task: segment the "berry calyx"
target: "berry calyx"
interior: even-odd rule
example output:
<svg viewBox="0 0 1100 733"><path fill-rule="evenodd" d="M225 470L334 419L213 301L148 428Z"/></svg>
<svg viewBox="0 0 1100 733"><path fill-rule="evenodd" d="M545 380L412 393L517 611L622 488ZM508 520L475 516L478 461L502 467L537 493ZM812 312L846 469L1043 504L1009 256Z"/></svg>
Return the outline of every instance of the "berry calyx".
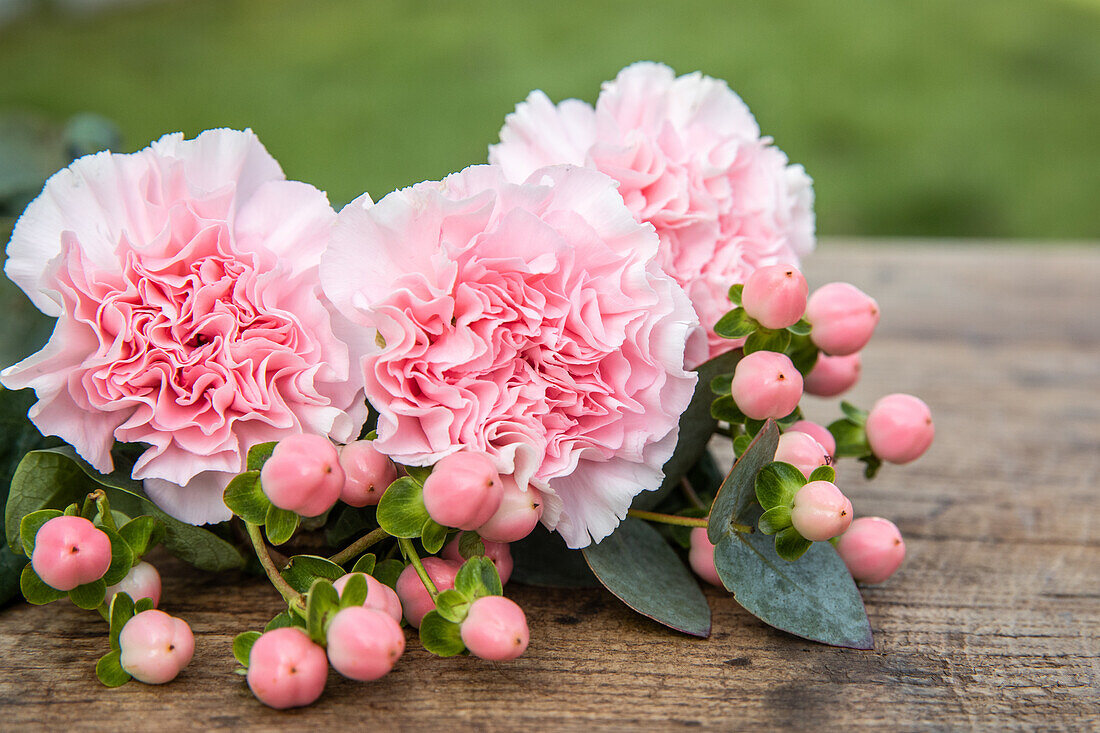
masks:
<svg viewBox="0 0 1100 733"><path fill-rule="evenodd" d="M283 627L266 632L257 639L250 651L247 680L250 689L261 702L275 709L284 709L309 705L318 699L324 690L328 671L328 664L325 650L312 642L304 631L296 627Z"/></svg>
<svg viewBox="0 0 1100 733"><path fill-rule="evenodd" d="M360 681L376 680L390 671L405 649L405 637L397 621L385 612L372 608L359 606L341 609L332 619L326 633L328 659L334 669L347 678Z"/></svg>
<svg viewBox="0 0 1100 733"><path fill-rule="evenodd" d="M831 397L840 395L852 388L859 380L861 369L861 355L857 353L841 356L830 356L826 354L820 354L814 366L804 378L804 389L809 394L821 397Z"/></svg>
<svg viewBox="0 0 1100 733"><path fill-rule="evenodd" d="M767 329L783 329L797 323L806 309L808 292L808 286L804 277L798 269L789 265L777 264L760 268L754 271L747 280L742 291L742 306L747 314Z"/></svg>
<svg viewBox="0 0 1100 733"><path fill-rule="evenodd" d="M508 543L497 542L486 540L483 536L482 543L485 549L485 555L493 562L501 581L502 585L507 583L511 575L514 563ZM445 545L441 553L441 557L460 566L465 562L460 550L460 542L463 534L462 532Z"/></svg>
<svg viewBox="0 0 1100 733"><path fill-rule="evenodd" d="M161 684L172 681L191 660L194 650L194 637L187 623L160 610L152 609L133 616L124 626L119 636L120 662L123 670L139 681L149 684Z"/></svg>
<svg viewBox="0 0 1100 733"><path fill-rule="evenodd" d="M808 478L816 468L829 465L831 460L827 451L820 443L807 433L795 431L788 431L780 435L775 455L774 460L784 462L795 466Z"/></svg>
<svg viewBox="0 0 1100 733"><path fill-rule="evenodd" d="M364 573L349 573L334 581L333 584L338 594L342 594L346 585L353 575L363 575L366 581L368 590L366 599L362 605L367 608L372 608L384 612L399 623L403 615L401 602L397 594L393 589L371 576Z"/></svg>
<svg viewBox="0 0 1100 733"><path fill-rule="evenodd" d="M405 618L411 625L418 628L424 616L435 608L435 604L416 571L414 566L408 565L401 573L396 584L396 591L402 606ZM460 568L459 564L434 557L426 557L422 562L425 570L438 591L454 588L455 576Z"/></svg>
<svg viewBox="0 0 1100 733"><path fill-rule="evenodd" d="M706 527L696 527L691 530L690 537L689 563L694 572L703 580L718 587L725 587L716 570L714 558L715 546L709 542Z"/></svg>
<svg viewBox="0 0 1100 733"><path fill-rule="evenodd" d="M803 392L803 378L786 355L769 351L757 351L743 357L736 366L731 385L731 394L739 410L751 419L781 418L791 413L797 406Z"/></svg>
<svg viewBox="0 0 1100 733"><path fill-rule="evenodd" d="M800 432L808 434L817 441L829 456L835 456L836 450L836 444L835 437L831 434L827 428L811 421L805 420L799 420L793 424L788 428L788 432Z"/></svg>
<svg viewBox="0 0 1100 733"><path fill-rule="evenodd" d="M471 451L461 451L440 459L424 483L423 496L425 507L431 519L444 526L473 531L488 521L499 508L503 497L503 482L488 454Z"/></svg>
<svg viewBox="0 0 1100 733"><path fill-rule="evenodd" d="M478 527L477 532L486 540L498 543L516 542L528 536L538 523L542 514L541 497L533 487L529 487L526 491L520 488L512 475L501 476L503 488L501 503L497 510L488 521Z"/></svg>
<svg viewBox="0 0 1100 733"><path fill-rule="evenodd" d="M839 539L836 545L837 551L855 580L870 584L881 583L890 577L900 566L905 556L905 545L901 535L896 526L888 520L880 517L861 517L852 522L851 526Z"/></svg>
<svg viewBox="0 0 1100 733"><path fill-rule="evenodd" d="M42 525L35 536L31 563L34 571L44 583L60 591L69 591L79 586L99 580L109 569L112 557L111 543L109 537L89 520L78 516L59 516L49 520Z"/></svg>
<svg viewBox="0 0 1100 733"><path fill-rule="evenodd" d="M529 631L524 612L516 603L502 596L484 596L474 601L460 627L462 641L472 654L481 658L494 661L505 661L517 658L526 650L529 642Z"/></svg>
<svg viewBox="0 0 1100 733"><path fill-rule="evenodd" d="M885 461L896 464L908 463L920 457L931 445L935 432L930 410L924 402L915 396L899 393L886 396L877 401L868 415L865 427L868 443L875 455Z"/></svg>
<svg viewBox="0 0 1100 733"><path fill-rule="evenodd" d="M116 594L121 592L129 595L132 600L136 601L142 598L150 598L155 606L159 605L162 587L161 578L155 567L148 562L142 561L133 566L126 576L118 583L107 588L104 601L109 606Z"/></svg>
<svg viewBox="0 0 1100 733"><path fill-rule="evenodd" d="M310 434L302 434L288 437L277 444L271 456L262 467L260 477L262 490L275 506L308 517L318 516L331 509L339 497L345 482L345 475L339 459L339 455L333 443L322 436Z"/></svg>
<svg viewBox="0 0 1100 733"><path fill-rule="evenodd" d="M880 311L875 300L851 284L842 282L834 282L825 285L815 291L808 299L805 316L812 325L811 341L828 355L839 356L852 354L859 351L868 343L880 318Z"/></svg>
<svg viewBox="0 0 1100 733"><path fill-rule="evenodd" d="M839 490L833 483L826 481L813 481L802 487L794 496L791 512L791 522L794 527L805 539L813 541L826 541L844 532L852 522L853 515L851 502Z"/></svg>
<svg viewBox="0 0 1100 733"><path fill-rule="evenodd" d="M345 482L341 490L340 499L349 506L360 507L378 504L384 492L397 477L397 470L392 460L377 450L372 441L358 440L347 444L340 449L339 460L345 474Z"/></svg>

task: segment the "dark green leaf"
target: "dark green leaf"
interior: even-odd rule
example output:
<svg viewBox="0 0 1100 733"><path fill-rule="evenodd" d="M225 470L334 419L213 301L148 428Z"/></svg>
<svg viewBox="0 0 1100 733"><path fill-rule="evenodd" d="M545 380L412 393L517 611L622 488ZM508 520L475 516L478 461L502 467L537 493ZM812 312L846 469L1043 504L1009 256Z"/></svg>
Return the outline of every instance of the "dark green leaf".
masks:
<svg viewBox="0 0 1100 733"><path fill-rule="evenodd" d="M27 559L12 552L5 543L0 543L0 608L19 595L19 586L20 574L27 563Z"/></svg>
<svg viewBox="0 0 1100 733"><path fill-rule="evenodd" d="M711 509L708 527L708 539L715 544L729 531L732 522L740 522L746 511L755 499L755 478L758 471L773 460L778 443L779 433L774 421L769 420L760 432L736 462L720 488Z"/></svg>
<svg viewBox="0 0 1100 733"><path fill-rule="evenodd" d="M405 566L400 560L391 558L379 562L375 567L372 574L378 581L391 588L395 588L397 580L403 571Z"/></svg>
<svg viewBox="0 0 1100 733"><path fill-rule="evenodd" d="M97 678L108 688L114 688L125 684L132 678L120 665L120 649L113 649L98 660L95 669Z"/></svg>
<svg viewBox="0 0 1100 733"><path fill-rule="evenodd" d="M868 445L864 428L848 419L841 419L829 424L828 429L835 439L837 445L835 457L860 457L871 453Z"/></svg>
<svg viewBox="0 0 1100 733"><path fill-rule="evenodd" d="M266 515L264 528L268 541L277 546L289 541L298 527L301 518L296 513L271 505Z"/></svg>
<svg viewBox="0 0 1100 733"><path fill-rule="evenodd" d="M791 333L785 329L775 330L760 328L747 337L743 349L745 355L759 351L770 351L782 353L787 349L791 341Z"/></svg>
<svg viewBox="0 0 1100 733"><path fill-rule="evenodd" d="M304 555L291 556L286 567L279 572L287 582L297 591L301 593L307 593L319 577L333 582L346 574L342 567L320 556Z"/></svg>
<svg viewBox="0 0 1100 733"><path fill-rule="evenodd" d="M502 595L503 591L499 575L494 564L491 559L485 556L469 558L461 567L456 575L454 586L456 590L467 598L472 600L487 595Z"/></svg>
<svg viewBox="0 0 1100 733"><path fill-rule="evenodd" d="M421 530L421 541L426 551L431 554L436 554L441 550L447 539L448 528L441 525L433 520L429 519L424 524Z"/></svg>
<svg viewBox="0 0 1100 733"><path fill-rule="evenodd" d="M800 408L796 406L796 408L789 414L777 420L777 423L782 431L786 431L795 423L804 418Z"/></svg>
<svg viewBox="0 0 1100 733"><path fill-rule="evenodd" d="M798 562L786 563L776 554L772 538L764 535L730 532L717 545L715 553L716 568L722 581L744 608L771 626L805 638L836 646L869 649L873 646L870 627L860 595L846 567L829 543L816 542Z"/></svg>
<svg viewBox="0 0 1100 733"><path fill-rule="evenodd" d="M882 465L882 460L877 456L872 453L868 455L860 457L859 460L865 464L864 476L869 480L873 479Z"/></svg>
<svg viewBox="0 0 1100 733"><path fill-rule="evenodd" d="M368 586L366 580L366 575L361 573L355 573L350 576L341 593L339 599L339 605L341 609L351 607L363 605L367 598L368 592Z"/></svg>
<svg viewBox="0 0 1100 733"><path fill-rule="evenodd" d="M273 505L262 490L259 471L255 470L249 470L234 477L227 486L223 494L223 499L227 507L235 514L251 524L260 525L265 524L267 515Z"/></svg>
<svg viewBox="0 0 1100 733"><path fill-rule="evenodd" d="M251 650L256 641L262 634L256 631L248 631L238 634L235 638L233 644L233 653L238 663L247 668L249 664L249 658Z"/></svg>
<svg viewBox="0 0 1100 733"><path fill-rule="evenodd" d="M359 508L339 505L333 510L325 530L325 542L330 546L342 546L348 544L353 538L357 538L369 531L378 527L375 515L375 507L371 506Z"/></svg>
<svg viewBox="0 0 1100 733"><path fill-rule="evenodd" d="M792 525L776 533L775 540L775 547L777 555L786 561L793 562L801 558L813 543L802 536Z"/></svg>
<svg viewBox="0 0 1100 733"><path fill-rule="evenodd" d="M613 534L582 550L593 572L604 586L635 611L669 627L694 636L706 637L710 634L711 618L709 606L693 575L656 530L642 520L627 517Z"/></svg>
<svg viewBox="0 0 1100 733"><path fill-rule="evenodd" d="M759 324L746 313L744 309L738 307L724 314L717 322L714 327L714 333L724 338L734 340L744 338L760 328Z"/></svg>
<svg viewBox="0 0 1100 733"><path fill-rule="evenodd" d="M804 318L786 328L792 335L799 336L808 336L812 329L812 325Z"/></svg>
<svg viewBox="0 0 1100 733"><path fill-rule="evenodd" d="M464 559L469 559L473 557L485 555L485 546L479 535L476 531L467 531L460 534L459 545L459 554Z"/></svg>
<svg viewBox="0 0 1100 733"><path fill-rule="evenodd" d="M277 615L265 626L264 631L265 632L280 628L288 627L297 625L293 617L286 610Z"/></svg>
<svg viewBox="0 0 1100 733"><path fill-rule="evenodd" d="M818 359L820 352L808 336L802 336L794 335L785 352L789 357L798 371L806 376L812 370Z"/></svg>
<svg viewBox="0 0 1100 733"><path fill-rule="evenodd" d="M106 585L113 585L123 580L135 563L134 553L127 542L115 531L103 526L98 528L107 535L110 541L112 555L110 565L103 579Z"/></svg>
<svg viewBox="0 0 1100 733"><path fill-rule="evenodd" d="M734 454L739 457L747 450L753 439L753 437L747 434L740 434L733 441Z"/></svg>
<svg viewBox="0 0 1100 733"><path fill-rule="evenodd" d="M418 538L426 522L430 519L423 501L423 486L411 477L404 477L393 482L383 495L378 505L376 514L379 525L394 537L407 538Z"/></svg>
<svg viewBox="0 0 1100 733"><path fill-rule="evenodd" d="M366 553L359 558L355 563L351 571L353 573L358 572L373 575L374 570L377 562L376 556L372 553Z"/></svg>
<svg viewBox="0 0 1100 733"><path fill-rule="evenodd" d="M461 638L459 625L446 619L437 611L433 610L427 613L422 620L420 625L419 634L422 646L432 654L442 657L451 657L463 653L466 648Z"/></svg>
<svg viewBox="0 0 1100 733"><path fill-rule="evenodd" d="M52 519L62 516L62 512L55 509L43 509L31 513L24 516L19 524L18 536L21 542L21 547L28 559L33 553L36 536L41 527Z"/></svg>
<svg viewBox="0 0 1100 733"><path fill-rule="evenodd" d="M820 466L813 470L808 480L811 482L820 481L835 482L836 478L836 470L831 466Z"/></svg>
<svg viewBox="0 0 1100 733"><path fill-rule="evenodd" d="M273 441L254 445L248 450L246 464L247 471L259 471L271 456L277 443Z"/></svg>
<svg viewBox="0 0 1100 733"><path fill-rule="evenodd" d="M331 582L320 577L314 582L307 595L306 601L307 615L307 625L306 629L311 639L320 646L325 646L327 626L332 617L340 610L339 597Z"/></svg>
<svg viewBox="0 0 1100 733"><path fill-rule="evenodd" d="M43 605L63 598L68 594L48 586L34 571L29 563L22 569L20 580L20 590L27 601L34 605Z"/></svg>
<svg viewBox="0 0 1100 733"><path fill-rule="evenodd" d="M89 485L83 477L79 467L70 460L49 450L38 450L26 454L16 467L12 480L5 513L5 526L7 542L13 551L19 551L19 528L22 518L32 512L46 508L62 509L71 503L82 499Z"/></svg>
<svg viewBox="0 0 1100 733"><path fill-rule="evenodd" d="M842 401L840 406L842 412L849 420L857 425L861 426L865 425L869 413L846 401Z"/></svg>
<svg viewBox="0 0 1100 733"><path fill-rule="evenodd" d="M436 598L436 609L443 618L454 623L460 624L465 618L471 604L471 598L456 589L449 589L439 593Z"/></svg>
<svg viewBox="0 0 1100 733"><path fill-rule="evenodd" d="M510 545L514 564L511 580L528 585L561 588L581 588L598 587L599 583L585 561L581 551L568 549L560 535L550 532L540 525L527 537Z"/></svg>
<svg viewBox="0 0 1100 733"><path fill-rule="evenodd" d="M735 305L740 306L742 303L742 295L744 287L744 283L732 285L729 290L728 293L729 300Z"/></svg>
<svg viewBox="0 0 1100 733"><path fill-rule="evenodd" d="M81 585L69 591L68 595L71 601L78 607L85 610L94 610L104 603L107 585L102 578L90 583Z"/></svg>
<svg viewBox="0 0 1100 733"><path fill-rule="evenodd" d="M119 534L130 547L136 559L142 557L152 545L159 529L159 533L163 534L162 524L152 516L139 516L119 527Z"/></svg>
<svg viewBox="0 0 1100 733"><path fill-rule="evenodd" d="M726 396L731 394L732 378L733 374L721 374L714 377L710 382L710 388L713 393L718 396Z"/></svg>
<svg viewBox="0 0 1100 733"><path fill-rule="evenodd" d="M800 470L790 464L782 462L772 462L759 471L755 480L755 495L761 507L766 511L779 506L790 506L795 494L800 489L806 484L806 479Z"/></svg>
<svg viewBox="0 0 1100 733"><path fill-rule="evenodd" d="M767 535L773 535L791 526L791 508L787 505L777 505L769 509L762 514L758 521L758 527L760 532Z"/></svg>
<svg viewBox="0 0 1100 733"><path fill-rule="evenodd" d="M136 613L135 602L126 592L120 592L115 594L111 601L108 620L109 624L109 634L111 649L119 649L119 635L126 624Z"/></svg>
<svg viewBox="0 0 1100 733"><path fill-rule="evenodd" d="M727 422L732 425L740 424L745 422L746 417L737 406L732 396L727 394L717 398L711 403L710 414L714 420Z"/></svg>
<svg viewBox="0 0 1100 733"><path fill-rule="evenodd" d="M155 605L152 599L147 597L141 597L135 603L135 614L142 613L148 610L152 610L155 606Z"/></svg>

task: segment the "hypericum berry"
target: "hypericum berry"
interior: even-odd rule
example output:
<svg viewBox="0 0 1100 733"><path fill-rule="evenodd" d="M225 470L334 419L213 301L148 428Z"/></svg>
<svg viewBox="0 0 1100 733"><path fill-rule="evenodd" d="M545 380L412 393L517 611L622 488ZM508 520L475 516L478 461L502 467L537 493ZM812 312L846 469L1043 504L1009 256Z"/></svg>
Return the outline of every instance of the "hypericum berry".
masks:
<svg viewBox="0 0 1100 733"><path fill-rule="evenodd" d="M523 654L529 644L529 631L524 612L516 603L502 596L484 596L474 601L470 606L467 616L460 626L460 633L463 643L472 654L481 658L494 661L505 661L514 659Z"/></svg>
<svg viewBox="0 0 1100 733"><path fill-rule="evenodd" d="M250 652L247 679L249 687L258 700L274 709L284 709L309 705L318 699L324 690L328 671L328 664L325 650L311 641L309 637L302 629L295 627L283 627L266 632L256 640Z"/></svg>
<svg viewBox="0 0 1100 733"><path fill-rule="evenodd" d="M886 396L877 401L870 411L865 426L868 443L875 455L885 461L896 464L908 463L921 456L931 445L935 432L930 410L924 402L915 396L899 393Z"/></svg>
<svg viewBox="0 0 1100 733"><path fill-rule="evenodd" d="M59 516L49 520L42 525L35 536L31 563L34 571L44 583L60 591L67 591L102 578L110 567L112 556L110 538L90 521L78 516Z"/></svg>
<svg viewBox="0 0 1100 733"><path fill-rule="evenodd" d="M485 555L493 562L501 581L502 585L507 583L513 568L513 558L508 544L481 539L485 550ZM460 552L460 542L463 532L446 544L441 553L442 558L457 564L461 566L465 561Z"/></svg>
<svg viewBox="0 0 1100 733"><path fill-rule="evenodd" d="M746 313L767 329L782 329L797 323L805 311L807 303L808 286L804 277L798 269L789 265L777 264L760 268L754 271L747 280L742 291L742 305Z"/></svg>
<svg viewBox="0 0 1100 733"><path fill-rule="evenodd" d="M820 443L807 433L795 431L787 431L780 436L774 460L784 462L795 466L808 478L817 467L830 465L830 456L826 450Z"/></svg>
<svg viewBox="0 0 1100 733"><path fill-rule="evenodd" d="M736 405L747 417L758 420L783 417L791 413L797 406L802 395L803 378L786 355L769 351L757 351L743 357L736 366L731 386L731 393Z"/></svg>
<svg viewBox="0 0 1100 733"><path fill-rule="evenodd" d="M839 490L833 483L826 481L813 481L805 485L795 494L791 511L791 522L795 529L805 538L812 541L826 541L843 533L851 525L853 514L851 502Z"/></svg>
<svg viewBox="0 0 1100 733"><path fill-rule="evenodd" d="M333 618L326 633L328 659L334 669L347 678L360 681L376 680L388 673L405 649L405 637L398 622L385 612L360 606L341 609Z"/></svg>
<svg viewBox="0 0 1100 733"><path fill-rule="evenodd" d="M340 449L339 460L345 474L345 482L340 494L340 499L351 506L358 507L378 504L383 493L398 476L396 467L391 459L377 450L372 441L358 440L347 444Z"/></svg>
<svg viewBox="0 0 1100 733"><path fill-rule="evenodd" d="M489 456L483 453L471 451L461 451L440 459L424 483L423 500L428 513L434 521L444 526L473 531L489 520L500 506L503 494L503 483Z"/></svg>
<svg viewBox="0 0 1100 733"><path fill-rule="evenodd" d="M288 437L279 442L261 470L261 488L273 505L307 517L317 517L332 508L339 497L345 482L345 477L335 445L325 437L312 434L301 434Z"/></svg>
<svg viewBox="0 0 1100 733"><path fill-rule="evenodd" d="M861 369L861 355L857 353L841 356L830 356L826 354L820 354L814 366L804 379L804 390L809 394L821 397L830 397L837 396L851 389L859 380Z"/></svg>
<svg viewBox="0 0 1100 733"><path fill-rule="evenodd" d="M393 589L371 576L364 573L349 573L334 581L333 584L338 594L342 594L347 583L352 576L357 574L365 577L368 590L367 597L362 606L382 611L391 617L399 623L403 614L400 600L397 594Z"/></svg>
<svg viewBox="0 0 1100 733"><path fill-rule="evenodd" d="M829 456L835 456L836 450L836 444L834 436L830 433L828 429L816 423L806 420L800 420L788 427L788 432L800 432L808 434L819 443Z"/></svg>
<svg viewBox="0 0 1100 733"><path fill-rule="evenodd" d="M881 315L876 301L853 285L841 282L834 282L825 285L815 291L808 299L805 316L812 325L811 341L829 355L848 355L860 351L870 339Z"/></svg>
<svg viewBox="0 0 1100 733"><path fill-rule="evenodd" d="M533 487L529 487L526 491L522 490L511 475L501 476L503 487L501 503L499 507L489 520L476 529L484 540L501 543L516 542L528 536L538 523L542 515L541 497Z"/></svg>
<svg viewBox="0 0 1100 733"><path fill-rule="evenodd" d="M901 564L905 556L905 544L896 526L888 520L880 517L861 517L852 522L848 530L840 537L836 547L837 551L852 575L858 581L870 584L881 583L891 576Z"/></svg>
<svg viewBox="0 0 1100 733"><path fill-rule="evenodd" d="M109 606L115 595L121 592L128 594L132 600L136 601L142 598L150 598L155 606L159 605L162 587L160 575L154 566L147 562L143 561L132 567L128 574L118 583L107 588L104 601Z"/></svg>
<svg viewBox="0 0 1100 733"><path fill-rule="evenodd" d="M396 592L400 599L405 618L412 626L419 627L424 616L436 607L414 567L410 564L401 573L396 584ZM454 588L455 577L460 567L459 564L433 557L423 558L422 565L438 591Z"/></svg>
<svg viewBox="0 0 1100 733"><path fill-rule="evenodd" d="M705 581L719 587L725 587L716 570L714 558L715 546L709 542L706 527L696 527L691 530L690 537L689 563L694 572Z"/></svg>
<svg viewBox="0 0 1100 733"><path fill-rule="evenodd" d="M187 623L160 610L152 609L133 616L124 626L119 637L121 655L120 660L122 668L134 678L148 684L161 684L171 681L191 661L194 650L194 637Z"/></svg>

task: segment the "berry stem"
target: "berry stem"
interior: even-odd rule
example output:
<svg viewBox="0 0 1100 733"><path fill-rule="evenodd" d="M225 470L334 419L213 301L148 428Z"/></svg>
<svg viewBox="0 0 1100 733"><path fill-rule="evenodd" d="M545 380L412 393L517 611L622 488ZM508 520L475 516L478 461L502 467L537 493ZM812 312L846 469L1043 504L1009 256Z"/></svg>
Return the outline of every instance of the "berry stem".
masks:
<svg viewBox="0 0 1100 733"><path fill-rule="evenodd" d="M411 540L404 538L400 538L398 542L404 552L414 567L430 597L434 602L438 595L439 591L425 569L419 557Z"/></svg>
<svg viewBox="0 0 1100 733"><path fill-rule="evenodd" d="M260 526L246 522L249 537L258 558L271 583L289 605L297 605L301 608L305 609L305 598L298 592L282 577L270 555L261 533Z"/></svg>
<svg viewBox="0 0 1100 733"><path fill-rule="evenodd" d="M357 540L346 548L335 554L328 559L332 562L341 565L353 559L362 553L366 549L390 536L384 529L378 528Z"/></svg>
<svg viewBox="0 0 1100 733"><path fill-rule="evenodd" d="M634 509L630 509L627 515L648 521L678 526L707 528L709 522L708 518L696 518L665 514ZM754 531L751 526L737 523L731 523L731 528L735 531L742 533L750 533Z"/></svg>

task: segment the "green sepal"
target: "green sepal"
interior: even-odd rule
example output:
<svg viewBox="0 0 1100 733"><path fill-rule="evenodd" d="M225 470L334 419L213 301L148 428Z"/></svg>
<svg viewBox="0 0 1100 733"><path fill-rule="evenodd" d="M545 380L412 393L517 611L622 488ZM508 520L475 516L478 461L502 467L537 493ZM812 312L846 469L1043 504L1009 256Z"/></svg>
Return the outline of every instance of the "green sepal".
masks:
<svg viewBox="0 0 1100 733"><path fill-rule="evenodd" d="M502 584L494 563L487 556L473 557L464 563L456 575L454 589L473 601L482 596L503 594Z"/></svg>
<svg viewBox="0 0 1100 733"><path fill-rule="evenodd" d="M323 578L332 582L346 574L344 569L340 566L323 557L310 555L296 555L289 558L286 567L279 572L290 586L300 593L307 593L318 578Z"/></svg>
<svg viewBox="0 0 1100 733"><path fill-rule="evenodd" d="M443 617L436 609L428 612L421 621L419 634L422 646L432 654L442 657L451 657L463 653L466 649L461 637L459 624L450 621Z"/></svg>
<svg viewBox="0 0 1100 733"><path fill-rule="evenodd" d="M775 534L782 531L791 526L791 506L779 505L771 508L764 512L760 517L758 521L758 528L761 533L768 535Z"/></svg>
<svg viewBox="0 0 1100 733"><path fill-rule="evenodd" d="M133 519L120 526L118 532L121 537L129 546L134 556L135 563L151 548L161 541L164 535L164 524L153 516L144 515Z"/></svg>
<svg viewBox="0 0 1100 733"><path fill-rule="evenodd" d="M856 424L861 426L865 425L869 413L846 401L842 401L840 407L843 414L851 421Z"/></svg>
<svg viewBox="0 0 1100 733"><path fill-rule="evenodd" d="M448 528L440 524L429 518L422 527L420 537L422 543L426 551L431 554L435 554L439 552L446 542L448 532Z"/></svg>
<svg viewBox="0 0 1100 733"><path fill-rule="evenodd" d="M827 426L836 441L836 457L859 457L870 454L870 449L868 444L864 427L845 418L835 421Z"/></svg>
<svg viewBox="0 0 1100 733"><path fill-rule="evenodd" d="M808 336L812 329L810 322L803 318L794 324L787 327L787 331L796 336Z"/></svg>
<svg viewBox="0 0 1100 733"><path fill-rule="evenodd" d="M710 412L712 417L716 420L727 422L732 425L737 424L744 423L747 419L737 406L732 396L728 394L715 398L711 404Z"/></svg>
<svg viewBox="0 0 1100 733"><path fill-rule="evenodd" d="M465 560L475 557L486 555L485 545L477 531L466 531L461 534L458 547L460 556Z"/></svg>
<svg viewBox="0 0 1100 733"><path fill-rule="evenodd" d="M23 551L28 558L32 556L35 544L35 538L39 530L45 523L54 518L64 516L61 511L54 509L42 509L28 514L21 519L19 526L19 535Z"/></svg>
<svg viewBox="0 0 1100 733"><path fill-rule="evenodd" d="M122 668L120 660L121 653L119 649L113 649L97 661L95 669L96 675L102 684L109 688L122 686L131 680L131 675Z"/></svg>
<svg viewBox="0 0 1100 733"><path fill-rule="evenodd" d="M749 316L743 308L738 307L724 314L714 325L714 333L723 338L734 340L749 336L761 328L758 322Z"/></svg>
<svg viewBox="0 0 1100 733"><path fill-rule="evenodd" d="M20 589L25 599L33 605L43 605L64 598L67 594L46 584L34 571L32 566L29 562L23 569L20 578Z"/></svg>
<svg viewBox="0 0 1100 733"><path fill-rule="evenodd" d="M365 574L355 573L350 576L342 591L339 596L339 609L357 606L362 606L366 600L368 595L368 587Z"/></svg>
<svg viewBox="0 0 1100 733"><path fill-rule="evenodd" d="M104 589L109 585L113 585L123 580L135 564L135 555L130 546L118 532L107 527L97 527L107 535L110 541L112 554L110 566L102 578L105 584ZM103 600L101 596L100 603Z"/></svg>
<svg viewBox="0 0 1100 733"><path fill-rule="evenodd" d="M402 477L393 482L384 493L377 507L376 517L379 524L386 532L395 537L412 539L419 536L426 523L430 518L424 505L422 484L412 477Z"/></svg>
<svg viewBox="0 0 1100 733"><path fill-rule="evenodd" d="M439 593L436 598L436 609L443 618L454 623L459 624L465 619L472 601L469 597L456 589L448 589Z"/></svg>
<svg viewBox="0 0 1100 733"><path fill-rule="evenodd" d="M254 445L248 450L246 468L248 472L255 471L259 471L271 456L278 442L267 442Z"/></svg>
<svg viewBox="0 0 1100 733"><path fill-rule="evenodd" d="M78 607L85 610L94 610L103 604L107 586L103 579L101 579L85 584L76 587L69 591L68 595L71 601Z"/></svg>
<svg viewBox="0 0 1100 733"><path fill-rule="evenodd" d="M726 396L731 394L731 390L733 374L719 374L712 379L709 386L712 392L718 396Z"/></svg>
<svg viewBox="0 0 1100 733"><path fill-rule="evenodd" d="M426 479L431 473L433 469L429 466L404 466L404 468L409 477L410 477L418 483L422 485Z"/></svg>
<svg viewBox="0 0 1100 733"><path fill-rule="evenodd" d="M372 574L378 581L391 588L395 588L397 580L405 568L405 564L399 560L394 558L390 558L377 563Z"/></svg>
<svg viewBox="0 0 1100 733"><path fill-rule="evenodd" d="M111 601L108 619L109 623L109 631L110 645L112 649L120 649L119 636L127 622L136 615L136 607L134 601L127 593L118 592Z"/></svg>
<svg viewBox="0 0 1100 733"><path fill-rule="evenodd" d="M358 572L373 575L377 562L376 556L372 553L366 553L357 560L350 571L354 573Z"/></svg>
<svg viewBox="0 0 1100 733"><path fill-rule="evenodd" d="M805 477L800 470L790 464L782 462L771 462L758 473L755 480L755 491L757 499L762 508L766 511L778 506L790 506L797 491L803 487L807 482Z"/></svg>
<svg viewBox="0 0 1100 733"><path fill-rule="evenodd" d="M237 661L246 669L249 665L249 658L251 650L256 641L262 634L256 631L246 631L237 635L234 639L232 647L233 654Z"/></svg>
<svg viewBox="0 0 1100 733"><path fill-rule="evenodd" d="M147 597L141 597L135 603L135 615L155 608L155 605L152 599Z"/></svg>
<svg viewBox="0 0 1100 733"><path fill-rule="evenodd" d="M229 483L223 493L223 501L232 512L247 522L257 525L263 525L272 506L271 502L262 490L259 470L250 470L235 476Z"/></svg>
<svg viewBox="0 0 1100 733"><path fill-rule="evenodd" d="M312 640L323 648L326 644L326 636L327 626L332 617L340 610L339 596L332 583L326 579L318 578L310 588L306 598L306 630Z"/></svg>
<svg viewBox="0 0 1100 733"><path fill-rule="evenodd" d="M770 351L783 353L791 343L791 333L786 329L766 329L761 327L748 336L742 348L745 355L760 351Z"/></svg>
<svg viewBox="0 0 1100 733"><path fill-rule="evenodd" d="M377 439L377 430L370 430L362 439L362 440L373 441Z"/></svg>
<svg viewBox="0 0 1100 733"><path fill-rule="evenodd" d="M777 533L775 537L775 549L780 558L789 562L794 562L803 556L813 543L804 537L792 526Z"/></svg>
<svg viewBox="0 0 1100 733"><path fill-rule="evenodd" d="M67 506L64 510L63 514L66 516L82 516L80 504L74 503Z"/></svg>
<svg viewBox="0 0 1100 733"><path fill-rule="evenodd" d="M728 292L728 299L734 304L738 306L742 306L742 297L744 286L743 282L731 286Z"/></svg>
<svg viewBox="0 0 1100 733"><path fill-rule="evenodd" d="M276 546L283 544L290 539L299 526L300 518L296 513L270 505L265 518L265 533L269 541Z"/></svg>
<svg viewBox="0 0 1100 733"><path fill-rule="evenodd" d="M832 483L836 481L836 470L831 466L818 466L811 474L808 480L809 482L820 481L826 481Z"/></svg>

